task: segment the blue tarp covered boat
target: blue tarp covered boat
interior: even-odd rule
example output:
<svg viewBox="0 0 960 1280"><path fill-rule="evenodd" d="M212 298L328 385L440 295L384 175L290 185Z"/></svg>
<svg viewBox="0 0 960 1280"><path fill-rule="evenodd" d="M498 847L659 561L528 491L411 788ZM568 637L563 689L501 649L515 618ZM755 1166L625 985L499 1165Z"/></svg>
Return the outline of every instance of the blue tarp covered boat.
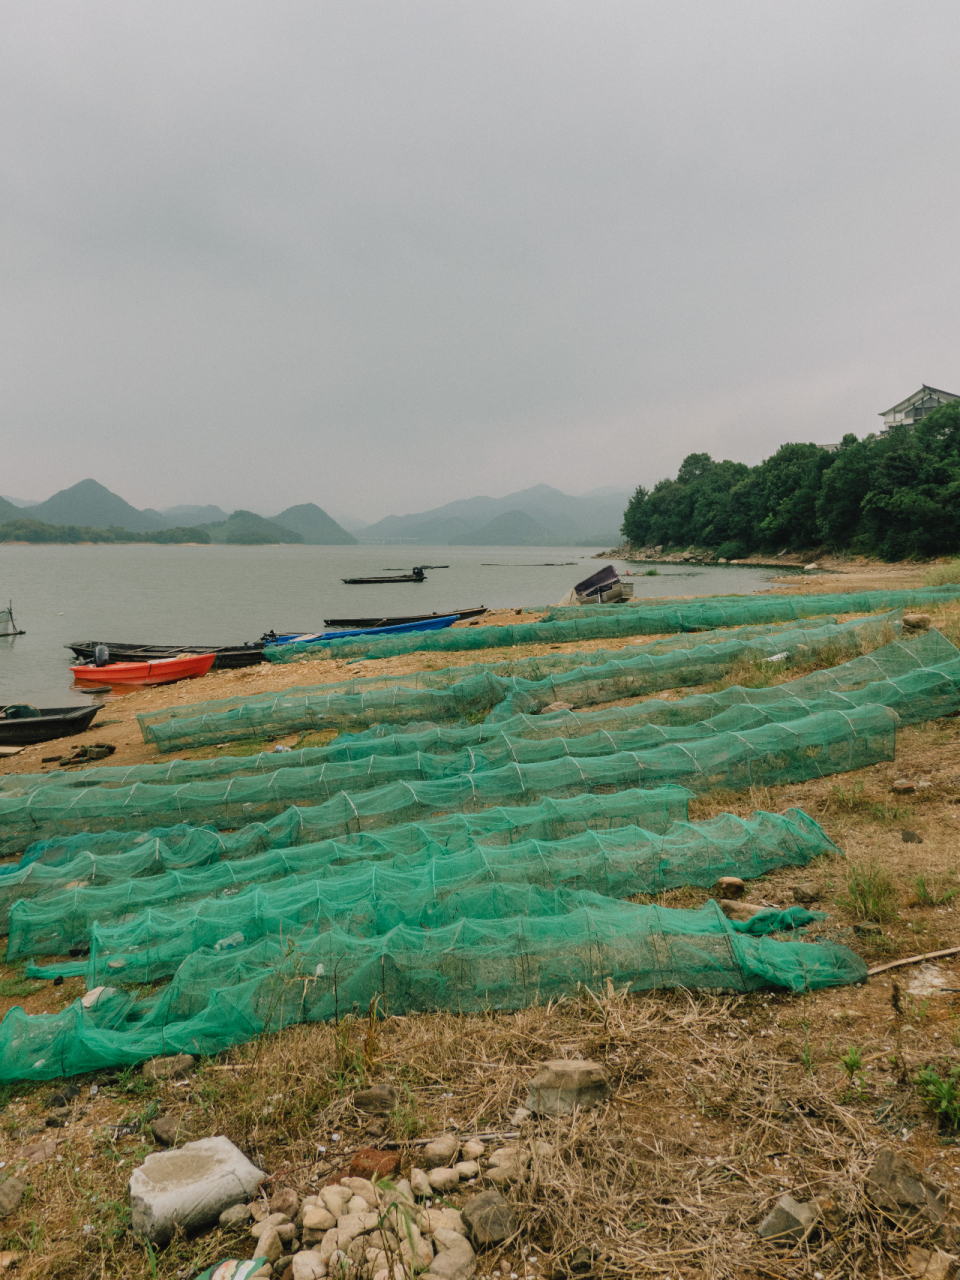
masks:
<svg viewBox="0 0 960 1280"><path fill-rule="evenodd" d="M359 629L339 630L331 630L320 633L295 633L280 636L270 643L275 646L293 642L307 643L336 639L388 634L399 634L443 629L452 625L458 618L457 613L447 616L421 620L399 624Z"/></svg>

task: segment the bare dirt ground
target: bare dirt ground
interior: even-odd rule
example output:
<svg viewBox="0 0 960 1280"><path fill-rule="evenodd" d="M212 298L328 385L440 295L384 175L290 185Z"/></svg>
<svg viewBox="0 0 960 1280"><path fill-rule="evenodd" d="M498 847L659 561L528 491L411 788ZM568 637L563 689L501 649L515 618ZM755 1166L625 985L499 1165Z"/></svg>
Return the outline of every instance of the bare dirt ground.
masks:
<svg viewBox="0 0 960 1280"><path fill-rule="evenodd" d="M915 1080L918 1069L931 1063L944 1079L960 1060L960 954L887 971L862 986L795 996L769 992L739 998L672 991L633 997L617 991L581 992L545 1008L473 1017L433 1015L293 1028L204 1062L188 1081L149 1083L135 1070L84 1076L64 1127L48 1127L50 1084L0 1089L0 1173L23 1173L31 1186L19 1210L0 1220L0 1275L5 1251L18 1254L11 1277L187 1280L218 1258L253 1256L252 1240L237 1228L175 1242L153 1260L129 1230L127 1182L132 1168L155 1146L147 1124L157 1114L175 1116L190 1139L224 1133L271 1175L268 1189L290 1184L304 1194L331 1179L361 1145L398 1149L404 1173L417 1161L417 1141L451 1126L466 1134L510 1135L530 1077L543 1059L587 1057L604 1062L617 1088L610 1102L571 1118L532 1124L552 1147L509 1192L521 1224L515 1240L478 1258L481 1277L618 1276L873 1278L906 1275L906 1245L931 1243L921 1226L912 1234L871 1209L864 1195L865 1173L879 1150L890 1146L949 1188L960 1189L958 1130L937 1122ZM874 965L960 944L960 718L900 729L895 760L850 774L752 793L716 792L690 803L690 819L799 807L820 822L844 854L763 878L746 887L750 902L791 905L795 886L812 885L827 918L808 934L841 941ZM327 662L214 675L188 685L133 694L108 708L117 763L155 758L138 740L134 712L170 699L192 701L343 677ZM821 1198L825 1224L795 1251L760 1241L756 1227L785 1190L800 1201ZM21 967L0 966L0 1013L16 1003L33 1012L59 1010L83 992L79 978L57 987L25 981ZM392 1081L405 1099L378 1136L352 1104L357 1086ZM868 565L862 574L809 578L803 586L823 591L895 584ZM956 643L960 635L960 605L933 611L933 623ZM697 906L710 895L690 888L663 896L665 906ZM932 784L908 795L890 789L903 778ZM463 655L465 662L502 659L503 650ZM447 1198L455 1205L485 1184L481 1181ZM3 770L38 767L19 756ZM412 671L416 656L389 661Z"/></svg>

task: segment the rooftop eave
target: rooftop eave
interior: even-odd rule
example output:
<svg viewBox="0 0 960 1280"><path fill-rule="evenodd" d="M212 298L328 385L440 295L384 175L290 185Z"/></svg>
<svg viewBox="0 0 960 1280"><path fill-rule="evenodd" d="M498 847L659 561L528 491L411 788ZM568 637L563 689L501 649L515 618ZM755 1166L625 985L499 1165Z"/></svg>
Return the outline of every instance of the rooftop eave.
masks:
<svg viewBox="0 0 960 1280"><path fill-rule="evenodd" d="M923 384L918 391L887 410L881 412L878 416L885 417L891 414L902 411L911 406L926 393L932 393L948 397L950 399L960 399L960 393L952 393Z"/></svg>

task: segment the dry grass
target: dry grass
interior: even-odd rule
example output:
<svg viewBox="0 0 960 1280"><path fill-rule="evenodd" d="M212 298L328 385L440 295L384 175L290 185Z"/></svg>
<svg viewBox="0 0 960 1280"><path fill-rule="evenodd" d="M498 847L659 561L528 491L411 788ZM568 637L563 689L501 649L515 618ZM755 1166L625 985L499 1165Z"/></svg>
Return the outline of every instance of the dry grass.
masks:
<svg viewBox="0 0 960 1280"><path fill-rule="evenodd" d="M595 1251L598 1275L628 1277L651 1272L720 1278L821 1272L833 1276L873 1276L905 1243L869 1210L863 1195L864 1174L876 1150L890 1140L939 1174L954 1157L939 1147L916 1093L904 1087L888 984L823 994L814 1002L767 994L718 1000L679 992L633 997L614 992L589 994L508 1016L460 1018L442 1015L297 1028L207 1063L185 1087L121 1073L68 1129L59 1131L61 1160L33 1166L31 1203L5 1224L0 1246L29 1252L29 1277L149 1277L151 1261L127 1230L125 1178L151 1145L138 1134L117 1138L111 1125L161 1112L178 1116L190 1138L223 1132L272 1174L270 1186L294 1185L303 1193L325 1183L370 1136L351 1101L354 1088L372 1080L393 1080L408 1100L390 1121L387 1140L399 1145L405 1169L416 1160L415 1137L455 1126L465 1133L512 1133L509 1116L524 1100L527 1081L542 1058L587 1056L604 1062L618 1088L612 1102L596 1110L523 1128L553 1147L533 1159L529 1179L512 1190L523 1224L515 1241L483 1260L481 1274L561 1275L578 1248ZM755 1227L785 1188L800 1198L832 1197L842 1229L812 1240L799 1257L760 1242ZM156 1258L156 1275L166 1280L189 1275L225 1255L250 1256L250 1240L237 1232L214 1231L195 1241L178 1241ZM948 1060L957 1023L937 1010L911 1008L915 1042L928 1041L938 1027L944 1043L931 1060ZM45 1090L33 1088L6 1109L7 1124L31 1118ZM839 1059L853 1043L865 1063L853 1087Z"/></svg>

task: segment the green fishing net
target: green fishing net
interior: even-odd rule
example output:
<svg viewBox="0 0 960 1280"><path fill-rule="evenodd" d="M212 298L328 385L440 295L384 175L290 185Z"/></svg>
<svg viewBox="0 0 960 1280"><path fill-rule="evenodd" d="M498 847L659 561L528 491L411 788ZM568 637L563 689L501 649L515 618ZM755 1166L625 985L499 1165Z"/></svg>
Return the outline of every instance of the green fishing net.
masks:
<svg viewBox="0 0 960 1280"><path fill-rule="evenodd" d="M960 597L960 585L934 588L813 595L702 598L665 606L600 606L601 613L589 607L573 607L561 616L558 609L551 616L556 620L501 626L455 627L447 630L300 642L269 646L263 652L267 659L278 664L323 658L355 659L392 657L417 652L448 652L525 644L544 644L657 634L707 627L712 628L781 621L832 613L867 613L872 611L929 606Z"/></svg>
<svg viewBox="0 0 960 1280"><path fill-rule="evenodd" d="M578 665L537 678L498 675L483 669L437 687L413 687L395 679L390 687L376 686L355 693L321 686L312 690L291 689L282 693L137 715L144 738L165 752L259 736L322 729L354 730L380 723L439 722L507 717L518 711L538 710L557 700L580 706L720 679L736 662L806 662L813 658L835 662L894 638L900 623L887 616L809 629L799 628L746 640L727 640L659 653L628 648L600 665Z"/></svg>
<svg viewBox="0 0 960 1280"><path fill-rule="evenodd" d="M634 991L671 987L746 992L772 986L796 992L865 980L866 966L844 946L740 933L712 901L698 911L673 910L616 900L589 892L523 894L522 915L460 920L429 929L399 925L384 934L365 936L335 926L318 934L309 928L282 939L272 935L217 951L203 947L186 958L167 985L141 999L110 985L95 989L60 1013L31 1016L14 1007L0 1025L0 1080L49 1079L176 1052L208 1054L299 1022L335 1019L377 1005L387 1015L442 1009L463 1012L521 1008L587 986L595 990L608 981ZM772 912L770 925L798 924L813 917ZM521 903L505 892L504 909Z"/></svg>
<svg viewBox="0 0 960 1280"><path fill-rule="evenodd" d="M738 617L738 621L759 620L750 610L753 603L771 599L793 601L801 613L796 616L811 616L820 611L816 602L825 602L825 612L856 613L880 609L931 607L960 597L960 584L944 584L936 587L829 594L758 596L733 595L705 597L647 597L616 604L601 604L548 607L541 621L547 622L585 616L604 617L626 609L638 609L643 612L681 609L685 618L695 617L694 626L718 627L725 624L715 620L719 615ZM811 602L807 609L803 602Z"/></svg>
<svg viewBox="0 0 960 1280"><path fill-rule="evenodd" d="M333 828L386 826L432 814L569 796L592 791L680 783L697 791L788 783L854 769L893 758L897 715L887 708L867 705L844 711L828 711L794 720L635 751L619 750L604 756L569 756L533 763L489 764L475 752L464 755L371 756L365 759L277 770L273 774L168 785L138 782L125 787L41 787L20 797L7 793L0 798L0 851L19 853L35 840L83 831L140 830L183 822L229 829L276 815L293 805L320 805Z"/></svg>
<svg viewBox="0 0 960 1280"><path fill-rule="evenodd" d="M727 814L703 823L676 822L660 833L633 826L574 834L559 840L524 839L505 847L472 841L454 849L429 841L414 852L392 856L333 840L267 852L243 859L221 859L193 870L165 869L155 849L146 865L126 855L88 860L87 880L61 882L60 891L18 901L0 917L0 932L9 928L7 963L37 954L59 955L88 944L96 921L100 964L118 952L137 951L136 964L129 955L125 981L151 980L198 946L216 946L239 929L246 940L321 918L355 929L368 917L376 933L403 921L435 927L434 913L449 909L456 895L487 884L492 894L500 884L592 889L615 897L658 893L683 883L709 887L726 874L750 879L778 866L806 864L812 857L838 851L820 827L797 809L782 815L759 812L746 821ZM95 986L102 976L94 968L87 980ZM54 868L32 864L46 871L49 886Z"/></svg>
<svg viewBox="0 0 960 1280"><path fill-rule="evenodd" d="M549 669L429 673L433 685L381 687L365 694L326 689L318 698L404 701L415 694L448 699L437 723L416 725L414 704L399 719L303 752L6 779L0 794L0 841L7 852L26 852L18 865L0 868L0 918L9 925L9 960L89 949L86 959L27 967L28 976L84 975L89 993L60 1014L29 1016L14 1008L0 1024L0 1080L47 1079L171 1052L211 1053L296 1022L334 1018L378 1004L384 1014L519 1008L587 985L748 991L771 985L794 991L864 980L864 963L840 945L771 935L804 928L814 918L800 909L764 912L744 926L729 922L712 902L699 911L670 910L623 900L689 883L709 887L722 875L752 876L837 851L823 831L800 811L687 823L686 800L699 791L797 782L893 758L896 725L958 710L960 653L936 632L905 641L890 618L784 629L758 634L670 641L587 663L581 655L548 655ZM779 685L535 715L553 699L583 707L684 684L731 661L781 664L834 654L850 659ZM154 721L154 729L277 703L274 697ZM470 716L452 712L470 680L494 697Z"/></svg>

